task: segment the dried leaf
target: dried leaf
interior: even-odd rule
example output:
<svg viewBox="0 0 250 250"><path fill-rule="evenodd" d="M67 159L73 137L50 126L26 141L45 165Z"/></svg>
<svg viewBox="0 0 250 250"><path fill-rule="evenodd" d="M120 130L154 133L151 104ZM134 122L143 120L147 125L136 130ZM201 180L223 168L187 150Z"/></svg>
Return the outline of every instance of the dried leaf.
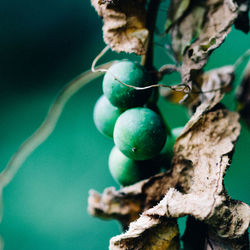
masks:
<svg viewBox="0 0 250 250"><path fill-rule="evenodd" d="M125 229L129 224L131 222L139 218L139 214L143 211L154 206L163 198L167 191L170 187L174 187L178 183L178 179L181 175L180 172L184 170L176 168L173 172L171 171L159 174L152 177L146 180L142 181L130 186L123 188L117 191L112 187L105 189L102 195L93 190L90 190L88 204L88 210L91 215L107 219L116 219L120 221Z"/></svg>
<svg viewBox="0 0 250 250"><path fill-rule="evenodd" d="M170 28L170 32L173 44L172 45L174 51L177 57L181 62L182 59L182 82L189 84L192 88L192 82L197 76L206 63L212 51L221 45L234 24L241 14L246 12L247 0L236 1L228 0L209 0L207 1L200 1L192 2L192 4L181 18ZM171 3L174 4L176 0ZM243 21L246 21L245 17Z"/></svg>
<svg viewBox="0 0 250 250"><path fill-rule="evenodd" d="M173 26L170 31L172 39L172 47L179 62L180 60L181 62L184 52L188 46L190 46L195 39L199 36L202 26L204 17L205 17L206 8L204 5L198 4L194 6L193 5L189 13L189 14L184 16L178 23L177 20L177 16L175 21L176 25ZM169 14L171 18L171 14L173 6L177 3L173 1L168 13L170 13ZM166 28L169 29L169 19L168 19L166 24ZM181 6L182 6L184 1L180 1ZM185 8L181 13L183 16Z"/></svg>
<svg viewBox="0 0 250 250"><path fill-rule="evenodd" d="M195 110L196 107L202 103L207 102L207 103L211 102L216 95L222 95L230 90L232 86L231 85L234 78L234 67L230 65L231 66L226 66L212 70L209 71L202 74L198 76L196 80L196 84L193 84L193 87L191 92L188 97L184 102L183 104L184 104L191 110Z"/></svg>
<svg viewBox="0 0 250 250"><path fill-rule="evenodd" d="M163 249L179 250L179 244L179 232L177 222L175 219L169 219L153 217L145 217L141 216L136 222L132 222L130 226L129 231L124 234L111 238L109 250L128 249L158 250Z"/></svg>
<svg viewBox="0 0 250 250"><path fill-rule="evenodd" d="M193 109L197 107L195 113L185 127L174 147L174 155L171 170L117 191L113 188L108 188L101 194L91 190L89 200L89 211L92 215L104 218L113 218L119 220L127 231L123 234L112 238L110 242L110 249L179 249L178 228L176 222L176 218L186 215L190 215L201 221L207 226L208 232L212 232L219 239L226 238L235 243L235 239L244 237L250 221L250 207L245 203L231 199L224 188L223 179L231 160L235 144L240 132L240 125L238 121L238 114L224 109L219 109L217 105L223 97L226 90L230 86L234 73L234 67L230 66L211 71L203 74L202 69L206 63L211 52L221 44L242 12L242 6L248 1L218 0L199 1L195 2L178 0L171 2L178 7L172 14L168 27L172 35L174 51L182 62L181 74L183 83L189 84L193 92L185 99L185 104ZM135 24L143 24L132 28L132 34L141 32L141 28L145 29L145 15L138 14L138 9L144 8L145 1L102 1L92 0L92 3L104 20L104 39L115 51L135 52L142 55L146 40L138 46L138 42L132 42L129 32L130 28L129 17L136 18ZM139 8L131 10L131 2Z"/></svg>
<svg viewBox="0 0 250 250"><path fill-rule="evenodd" d="M192 130L184 132L177 140L174 148L175 154L173 162L175 168L185 165L189 161L189 167L187 168L176 188L170 188L165 196L158 205L148 210L143 212L139 219L131 224L128 231L124 234L115 237L111 239L111 246L121 246L113 249L129 249L124 242L129 242L130 246L134 246L138 240L145 233L153 227L160 226L165 220L165 218L177 218L186 215L191 215L200 220L205 221L214 232L220 237L234 239L244 235L249 225L250 217L250 209L248 205L238 201L233 200L229 197L224 189L223 182L223 177L229 164L234 146L240 131L240 125L238 122L239 114L225 110L218 110L204 114L192 127ZM149 220L151 223L144 223ZM125 245L121 245L122 241Z"/></svg>
<svg viewBox="0 0 250 250"><path fill-rule="evenodd" d="M173 169L169 172L160 174L149 179L118 191L114 190L109 199L105 198L105 191L102 196L98 195L98 201L89 204L93 214L98 216L98 211L104 214L109 218L118 218L122 222L120 215L127 217L135 211L136 216L133 219L139 216L139 210L144 211L139 218L139 219L130 224L128 231L124 234L115 237L111 239L111 249L146 249L152 247L148 242L149 238L147 233L153 234L159 228L165 225L169 218L177 218L186 215L190 215L206 223L210 230L214 231L218 237L222 237L231 239L243 237L249 225L250 219L250 209L248 205L239 201L232 200L227 194L224 188L223 179L225 172L229 165L234 147L236 141L240 132L240 125L238 121L239 117L237 113L221 109L209 112L209 110L215 106L221 98L221 95L216 95L211 101L202 103L184 129L183 132L177 140L174 148ZM166 193L165 197L157 204L163 195ZM156 238L163 240L162 237L157 236ZM127 202L131 199L131 203ZM163 230L163 234L167 233Z"/></svg>
<svg viewBox="0 0 250 250"><path fill-rule="evenodd" d="M196 78L191 91L188 95L184 92L176 92L165 88L161 88L161 95L167 99L172 102L179 103L180 101L192 111L195 111L196 107L205 102L206 102L206 106L215 99L215 96L220 96L219 99L223 97L225 92L231 91L231 85L234 78L234 70L235 70L234 66L229 65L206 72L198 75Z"/></svg>
<svg viewBox="0 0 250 250"><path fill-rule="evenodd" d="M166 213L170 216L177 217L184 214L189 214L200 220L205 220L207 224L213 227L219 236L224 237L233 238L238 237L244 233L248 227L250 219L250 209L248 205L241 202L232 200L227 194L223 185L223 179L226 169L229 165L234 145L240 132L240 125L238 121L239 117L237 113L224 110L218 110L204 114L197 122L186 126L185 130L177 140L174 149L175 155L173 160L175 165L182 164L183 159L191 161L193 166L187 176L191 178L182 184L184 192L180 192L174 189L170 190L165 197L162 202L167 204L167 209Z"/></svg>
<svg viewBox="0 0 250 250"><path fill-rule="evenodd" d="M220 46L230 31L234 22L238 15L239 9L238 5L235 2L222 0L218 1L211 0L213 1L206 1L207 12L205 20L202 29L198 38L185 52L183 56L182 77L182 81L187 83L192 79L193 71L197 71L201 70L206 63L211 52L219 46Z"/></svg>
<svg viewBox="0 0 250 250"><path fill-rule="evenodd" d="M135 53L140 55L145 54L145 47L148 37L148 31L146 28L146 21L145 0L102 0L91 0L92 5L94 6L99 16L103 18L104 23L103 28L103 32L104 40L111 48L117 52L121 52L122 51L130 53Z"/></svg>

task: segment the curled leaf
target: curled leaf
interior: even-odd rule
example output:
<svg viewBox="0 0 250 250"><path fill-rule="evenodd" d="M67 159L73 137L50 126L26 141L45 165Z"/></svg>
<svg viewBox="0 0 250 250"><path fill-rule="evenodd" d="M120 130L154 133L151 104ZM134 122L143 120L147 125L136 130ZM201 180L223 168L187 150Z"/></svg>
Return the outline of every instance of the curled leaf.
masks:
<svg viewBox="0 0 250 250"><path fill-rule="evenodd" d="M148 37L148 31L146 28L146 20L145 1L141 0L113 0L111 1L91 0L92 4L95 8L99 16L103 18L104 23L103 28L103 34L104 40L111 48L117 52L122 52L135 53L139 55L145 54L145 47Z"/></svg>
<svg viewBox="0 0 250 250"><path fill-rule="evenodd" d="M179 61L182 61L182 82L192 86L192 82L197 76L206 63L212 51L221 45L234 24L239 18L242 14L246 12L247 0L239 1L225 0L211 0L207 1L194 1L185 12L181 18L177 20L175 24L173 24L169 31L172 38L172 47ZM177 1L172 1L173 6ZM246 17L240 20L246 21Z"/></svg>
<svg viewBox="0 0 250 250"><path fill-rule="evenodd" d="M216 95L223 95L231 89L231 85L234 78L234 67L232 66L223 66L225 67L218 68L204 73L198 76L191 92L187 99L183 103L191 110L195 110L196 107L202 103L207 102L211 102Z"/></svg>
<svg viewBox="0 0 250 250"><path fill-rule="evenodd" d="M100 194L94 190L90 190L89 194L88 205L88 210L91 215L107 219L116 219L120 221L124 228L128 227L129 223L139 218L139 214L143 211L155 205L162 199L169 188L177 185L180 174L181 169L176 168L174 172L171 171L159 174L130 186L121 189L116 191L114 187L106 188L102 194Z"/></svg>
<svg viewBox="0 0 250 250"><path fill-rule="evenodd" d="M191 45L194 40L198 37L202 28L203 23L206 11L206 7L202 4L197 3L192 5L188 11L189 14L184 15L184 10L185 12L188 6L188 1L176 1L172 1L169 9L168 16L171 18L173 10L171 9L174 8L177 10L176 15L178 16L173 19L173 24L169 28L169 24L171 19L167 18L166 29L169 30L170 28L170 32L172 39L172 47L178 60L181 61L184 53L187 47ZM174 7L177 3L175 2L180 2L178 8ZM186 2L186 6L184 3Z"/></svg>
<svg viewBox="0 0 250 250"><path fill-rule="evenodd" d="M176 220L174 219L169 219L153 217L147 217L141 216L136 222L132 222L128 231L124 234L111 238L109 250L128 249L134 249L157 250L164 249L179 250L179 232Z"/></svg>
<svg viewBox="0 0 250 250"><path fill-rule="evenodd" d="M213 232L220 238L228 238L233 245L236 238L242 239L246 233L250 220L250 207L245 203L231 199L224 187L223 180L226 170L230 163L234 146L240 132L239 114L223 109L216 109L215 106L221 99L223 94L214 95L209 101L203 103L197 108L196 112L185 127L182 133L176 141L174 148L174 155L172 163L173 167L170 171L155 176L131 186L124 188L119 191L113 191L107 200L105 193L97 198L94 203L89 203L93 215L99 216L100 212L108 218L117 218L122 222L121 217L126 218L130 218L129 222L139 217L139 218L130 224L127 232L111 239L110 248L115 249L133 249L152 247L148 241L148 231L152 234L164 225L169 219L183 216L190 215L206 224L208 229ZM169 229L161 231L165 234ZM132 219L131 214L136 215ZM94 197L91 194L90 200ZM143 212L141 216L139 211ZM155 237L159 239L163 237ZM140 243L144 245L138 245Z"/></svg>
<svg viewBox="0 0 250 250"><path fill-rule="evenodd" d="M111 246L121 246L115 249L130 249L125 245L121 245L121 242L129 242L129 244L134 244L151 228L162 225L167 218L177 218L186 215L190 215L204 222L220 237L232 239L240 237L244 235L249 225L250 217L250 209L248 205L239 201L232 200L227 194L224 188L223 181L223 177L229 164L234 146L240 131L240 125L238 122L239 114L221 109L202 115L193 126L187 126L190 130L186 129L182 135L178 138L174 148L175 153L173 161L174 168L186 167L186 171L183 172L178 184L175 188L170 188L159 204L148 210L144 211L138 220L132 223L126 233L111 239ZM151 221L150 226L145 221Z"/></svg>
<svg viewBox="0 0 250 250"><path fill-rule="evenodd" d="M196 107L203 103L207 106L211 106L215 99L220 99L225 95L223 94L227 92L231 89L231 85L234 78L234 70L235 70L234 66L229 65L202 73L198 75L193 83L193 86L190 93L187 94L183 92L176 92L165 88L161 88L161 95L170 101L175 103L179 103L180 101L192 111L195 111ZM218 100L216 100L215 103L218 103Z"/></svg>
<svg viewBox="0 0 250 250"><path fill-rule="evenodd" d="M215 1L211 0L212 1L206 1L207 12L202 28L198 37L184 53L183 55L182 78L182 82L189 82L194 74L193 70L194 71L200 71L206 63L212 51L221 45L231 29L233 24L237 17L239 12L239 7L237 3L232 1L228 1L220 0Z"/></svg>

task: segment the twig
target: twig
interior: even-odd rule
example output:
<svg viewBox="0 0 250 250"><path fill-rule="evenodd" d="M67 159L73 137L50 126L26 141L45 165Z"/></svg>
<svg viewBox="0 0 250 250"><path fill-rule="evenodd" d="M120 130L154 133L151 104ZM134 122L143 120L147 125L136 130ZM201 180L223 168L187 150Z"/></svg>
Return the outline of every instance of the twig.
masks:
<svg viewBox="0 0 250 250"><path fill-rule="evenodd" d="M71 82L65 87L56 99L52 105L48 113L46 118L39 128L35 132L32 136L27 139L19 148L18 150L12 157L5 168L0 174L0 193L2 193L2 189L11 181L23 163L32 152L42 143L46 140L53 131L62 112L65 105L72 96L77 92L85 85L103 74L102 72L94 73L90 71L86 71ZM109 68L113 64L113 60L112 62L107 63L100 66L102 68ZM0 207L1 210L1 204ZM1 213L0 216L1 219Z"/></svg>
<svg viewBox="0 0 250 250"><path fill-rule="evenodd" d="M107 72L107 69L99 67L97 69L95 68L97 63L101 57L102 57L106 54L105 53L111 48L107 45L96 57L93 61L91 67L91 71L94 72Z"/></svg>
<svg viewBox="0 0 250 250"><path fill-rule="evenodd" d="M109 72L114 78L116 80L123 85L127 87L132 88L136 90L144 90L152 88L164 87L179 92L183 91L186 93L190 93L191 90L189 86L186 84L167 85L163 84L153 84L143 87L139 87L127 84L121 81L116 75L111 72L109 68L102 68L100 65L97 69L96 66L96 65L99 59L106 53L109 48L109 46L106 46L97 56L94 60L91 67L92 72ZM172 70L173 71L177 70L177 69L174 65L164 65L162 69L158 72L163 74L166 73L167 69L168 66L171 66L171 70L170 67L169 67L168 71Z"/></svg>

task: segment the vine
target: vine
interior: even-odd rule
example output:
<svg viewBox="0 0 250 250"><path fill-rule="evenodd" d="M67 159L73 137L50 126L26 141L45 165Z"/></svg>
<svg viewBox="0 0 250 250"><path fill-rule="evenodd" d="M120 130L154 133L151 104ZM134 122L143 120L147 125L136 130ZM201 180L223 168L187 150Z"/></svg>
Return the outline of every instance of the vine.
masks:
<svg viewBox="0 0 250 250"><path fill-rule="evenodd" d="M180 242L177 218L188 215L188 222L183 240L187 247L196 247L196 241L189 232L200 227L202 231L198 249L212 249L218 246L222 249L247 249L249 245L247 231L250 221L250 208L248 204L234 200L228 195L223 182L226 171L231 162L233 151L240 132L239 113L228 111L221 101L225 94L231 90L236 69L250 56L250 49L245 52L234 64L204 72L204 68L211 53L223 43L233 24L245 32L249 30L245 23L249 21L247 15L247 1L211 1L171 1L166 22L164 34L170 33L171 39L171 56L176 65L165 64L157 71L154 66L154 36L156 32L156 23L161 0L139 1L104 1L92 0L92 4L104 21L104 41L108 44L93 61L90 70L83 73L67 85L58 96L52 105L44 121L34 134L23 143L0 174L1 216L3 207L2 200L3 189L12 180L23 163L32 152L51 135L66 104L72 96L88 83L105 74L103 83L104 95L98 102L94 112L108 116L101 119L111 122L99 127L99 117L95 120L97 127L102 133L114 138L116 145L110 155L109 165L112 176L121 184L121 189L107 188L102 195L91 189L89 199L89 212L94 216L118 220L127 231L110 239L110 249L180 249ZM159 89L162 96L168 100L174 95L181 94L177 102L185 105L192 115L186 125L176 134L166 124L156 103ZM109 49L141 55L141 64L129 61L112 61L99 66L95 66ZM165 75L177 72L181 75L181 83L168 85L159 83ZM170 137L170 142L163 154L166 137ZM137 126L133 134L128 129L132 124ZM249 107L244 99L240 106ZM133 75L137 69L138 79ZM173 159L169 168L169 158ZM107 104L105 112L101 109ZM144 96L135 95L144 92ZM249 90L244 85L242 90ZM115 92L115 88L123 90ZM125 74L126 81L122 78ZM106 93L112 89L112 93Z"/></svg>

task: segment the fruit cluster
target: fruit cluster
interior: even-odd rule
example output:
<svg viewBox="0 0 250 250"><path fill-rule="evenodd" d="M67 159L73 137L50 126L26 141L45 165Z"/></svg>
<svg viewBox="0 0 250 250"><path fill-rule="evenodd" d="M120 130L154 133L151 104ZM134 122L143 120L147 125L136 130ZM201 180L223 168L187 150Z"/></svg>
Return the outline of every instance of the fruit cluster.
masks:
<svg viewBox="0 0 250 250"><path fill-rule="evenodd" d="M162 118L157 110L156 101L156 92L151 89L137 89L132 87L138 87L142 88L147 86L152 82L151 75L138 63L126 60L127 61L121 61L111 66L104 77L103 84L103 89L104 95L100 97L95 106L94 111L94 121L97 128L101 133L114 139L115 145L110 154L109 161L109 169L114 179L120 184L124 186L131 185L138 181L149 177L159 172L159 164L156 164L157 158L165 144L167 135L167 130ZM125 86L123 83L130 86Z"/></svg>

